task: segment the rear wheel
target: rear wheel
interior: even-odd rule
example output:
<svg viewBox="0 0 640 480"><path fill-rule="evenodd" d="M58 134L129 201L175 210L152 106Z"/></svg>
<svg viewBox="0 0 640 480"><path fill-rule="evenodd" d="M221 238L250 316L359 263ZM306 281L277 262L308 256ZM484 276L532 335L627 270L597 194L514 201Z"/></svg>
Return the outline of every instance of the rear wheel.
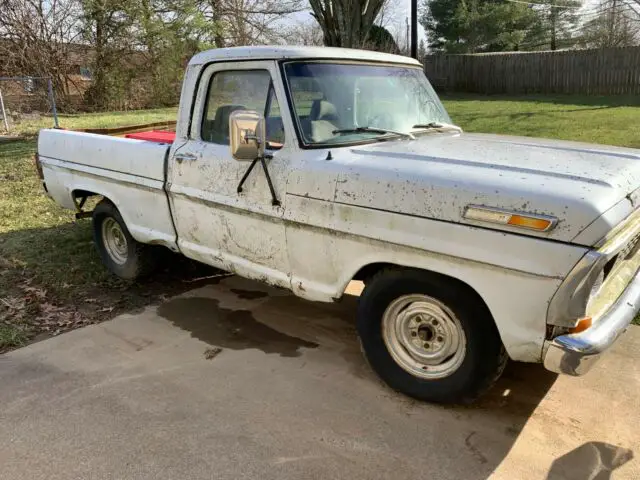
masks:
<svg viewBox="0 0 640 480"><path fill-rule="evenodd" d="M112 217L107 217L102 221L101 230L101 240L108 255L113 262L119 265L123 265L127 262L128 256L128 242L122 226Z"/></svg>
<svg viewBox="0 0 640 480"><path fill-rule="evenodd" d="M117 208L109 201L105 199L100 202L93 211L93 228L94 240L101 258L106 267L117 276L124 279L131 280L150 272L153 264L149 246L137 242L130 234Z"/></svg>
<svg viewBox="0 0 640 480"><path fill-rule="evenodd" d="M496 327L486 306L469 288L445 277L414 270L393 269L383 271L371 278L360 298L358 317L358 330L365 354L372 367L384 381L397 391L422 400L446 403L468 403L485 391L498 379L506 364L507 357Z"/></svg>

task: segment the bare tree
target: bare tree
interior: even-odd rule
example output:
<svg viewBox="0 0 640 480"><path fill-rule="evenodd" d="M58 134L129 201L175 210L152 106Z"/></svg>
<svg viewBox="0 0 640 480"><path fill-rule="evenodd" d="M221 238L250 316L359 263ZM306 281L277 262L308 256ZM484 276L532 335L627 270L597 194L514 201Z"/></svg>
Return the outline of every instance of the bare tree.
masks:
<svg viewBox="0 0 640 480"><path fill-rule="evenodd" d="M640 21L640 0L625 0L620 2L623 3L621 4L627 5L632 12L632 14L636 19Z"/></svg>
<svg viewBox="0 0 640 480"><path fill-rule="evenodd" d="M285 41L289 44L293 45L316 46L323 46L323 34L321 29L317 22L314 20L312 21L302 22L289 27L285 34Z"/></svg>
<svg viewBox="0 0 640 480"><path fill-rule="evenodd" d="M582 36L581 45L589 48L620 47L631 46L640 44L640 18L630 6L622 0L602 0L595 11L591 14L594 16L584 23L581 30Z"/></svg>
<svg viewBox="0 0 640 480"><path fill-rule="evenodd" d="M309 0L314 16L322 29L325 45L330 46L353 48L363 47L367 43L369 35L384 5L386 0Z"/></svg>
<svg viewBox="0 0 640 480"><path fill-rule="evenodd" d="M78 43L80 36L78 21L81 10L78 0L0 0L0 74L15 76L48 76L52 78L56 95L63 106L68 98L70 89L70 75L76 66L74 60L82 48Z"/></svg>
<svg viewBox="0 0 640 480"><path fill-rule="evenodd" d="M397 53L404 55L410 55L410 36L408 12L399 8L398 4L389 2L384 5L376 23L387 29L394 39L397 46Z"/></svg>
<svg viewBox="0 0 640 480"><path fill-rule="evenodd" d="M305 6L302 0L200 0L199 7L204 17L213 23L217 27L213 42L216 47L278 43L286 39L287 29L282 20L289 15L304 10Z"/></svg>

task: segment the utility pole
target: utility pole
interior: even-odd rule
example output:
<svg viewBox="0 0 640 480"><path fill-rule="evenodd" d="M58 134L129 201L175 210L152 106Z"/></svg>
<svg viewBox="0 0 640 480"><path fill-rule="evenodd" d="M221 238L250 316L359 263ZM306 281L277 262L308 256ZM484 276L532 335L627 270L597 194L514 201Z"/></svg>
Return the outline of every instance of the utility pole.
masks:
<svg viewBox="0 0 640 480"><path fill-rule="evenodd" d="M410 31L409 18L405 17L406 26L405 33L405 46L406 50L403 52L408 53L410 50Z"/></svg>
<svg viewBox="0 0 640 480"><path fill-rule="evenodd" d="M2 91L0 89L0 109L2 116L3 121L5 128L6 131L9 132L9 127L3 99L2 95Z"/></svg>
<svg viewBox="0 0 640 480"><path fill-rule="evenodd" d="M418 38L417 12L417 0L411 0L411 57L417 60Z"/></svg>

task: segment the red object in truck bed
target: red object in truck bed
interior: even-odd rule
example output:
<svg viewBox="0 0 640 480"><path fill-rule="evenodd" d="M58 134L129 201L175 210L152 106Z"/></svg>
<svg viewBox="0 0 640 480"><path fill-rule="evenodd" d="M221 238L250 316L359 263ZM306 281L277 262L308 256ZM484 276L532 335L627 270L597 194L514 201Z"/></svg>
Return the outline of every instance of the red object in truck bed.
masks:
<svg viewBox="0 0 640 480"><path fill-rule="evenodd" d="M175 139L175 132L169 131L154 130L152 131L142 132L127 134L124 136L127 138L142 140L160 143L172 143Z"/></svg>

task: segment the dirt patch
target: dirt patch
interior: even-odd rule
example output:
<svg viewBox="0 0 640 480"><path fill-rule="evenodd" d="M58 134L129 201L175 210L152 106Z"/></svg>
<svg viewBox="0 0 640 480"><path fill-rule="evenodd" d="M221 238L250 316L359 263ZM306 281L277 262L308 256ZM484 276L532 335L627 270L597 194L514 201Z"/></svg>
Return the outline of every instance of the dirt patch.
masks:
<svg viewBox="0 0 640 480"><path fill-rule="evenodd" d="M135 311L150 305L162 303L166 299L204 285L219 282L226 274L210 267L167 252L162 261L162 266L155 274L135 282L127 282L108 275L94 283L51 285L42 280L29 269L21 268L6 261L0 263L0 326L12 329L13 337L21 341L0 341L0 354L23 345L48 338L80 327L108 320L122 313Z"/></svg>

